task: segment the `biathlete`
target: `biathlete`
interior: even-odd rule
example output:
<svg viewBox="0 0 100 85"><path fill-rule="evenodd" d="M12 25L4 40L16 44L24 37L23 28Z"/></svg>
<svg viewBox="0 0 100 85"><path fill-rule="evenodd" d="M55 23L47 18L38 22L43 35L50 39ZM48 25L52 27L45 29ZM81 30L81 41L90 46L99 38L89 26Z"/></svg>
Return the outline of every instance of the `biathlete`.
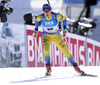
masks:
<svg viewBox="0 0 100 85"><path fill-rule="evenodd" d="M43 28L42 39L43 46L44 50L44 56L46 68L47 69L46 76L51 75L51 71L50 56L50 46L52 41L62 52L68 59L71 63L74 68L75 68L76 72L77 72L82 75L84 74L84 71L80 70L80 69L75 61L75 60L72 55L69 51L67 46L60 35L58 23L59 23L59 20L62 20L63 22L63 36L65 37L67 32L66 29L67 22L66 17L59 13L52 12L51 6L48 4L44 4L42 8L43 12L42 14L38 15L36 19L35 30L33 33L33 36L35 39L38 34L38 28L40 21L41 23Z"/></svg>

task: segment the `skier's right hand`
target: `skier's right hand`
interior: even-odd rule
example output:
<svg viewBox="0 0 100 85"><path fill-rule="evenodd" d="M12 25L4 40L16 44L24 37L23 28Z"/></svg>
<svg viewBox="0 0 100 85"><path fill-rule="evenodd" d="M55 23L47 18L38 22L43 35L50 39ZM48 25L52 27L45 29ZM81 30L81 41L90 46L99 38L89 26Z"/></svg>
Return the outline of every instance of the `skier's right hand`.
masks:
<svg viewBox="0 0 100 85"><path fill-rule="evenodd" d="M32 38L36 38L38 34L38 31L34 31L32 35L34 37Z"/></svg>

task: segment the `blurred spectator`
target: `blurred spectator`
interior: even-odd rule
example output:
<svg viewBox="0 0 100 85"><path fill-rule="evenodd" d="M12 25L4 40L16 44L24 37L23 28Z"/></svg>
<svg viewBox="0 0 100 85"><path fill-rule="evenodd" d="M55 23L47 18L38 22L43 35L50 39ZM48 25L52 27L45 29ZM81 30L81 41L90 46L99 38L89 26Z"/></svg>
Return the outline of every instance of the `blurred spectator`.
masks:
<svg viewBox="0 0 100 85"><path fill-rule="evenodd" d="M35 23L33 21L33 14L32 13L28 13L24 15L24 18L25 24L30 25L35 25Z"/></svg>
<svg viewBox="0 0 100 85"><path fill-rule="evenodd" d="M25 23L23 24L31 25L35 25L35 22L33 22L33 18L34 16L36 20L37 16L32 14L33 13L27 13L24 15L24 19ZM39 23L39 27L41 25L40 21Z"/></svg>
<svg viewBox="0 0 100 85"><path fill-rule="evenodd" d="M84 0L84 3L86 11L85 17L88 18L90 17L90 10L91 12L90 6L92 5L96 5L97 4L97 0Z"/></svg>
<svg viewBox="0 0 100 85"><path fill-rule="evenodd" d="M97 0L84 0L84 7L81 13L80 14L79 18L78 16L78 21L80 21L80 17L81 18L84 11L86 10L85 16L86 18L90 18L91 16L90 15L91 11L90 6L95 5L97 4Z"/></svg>

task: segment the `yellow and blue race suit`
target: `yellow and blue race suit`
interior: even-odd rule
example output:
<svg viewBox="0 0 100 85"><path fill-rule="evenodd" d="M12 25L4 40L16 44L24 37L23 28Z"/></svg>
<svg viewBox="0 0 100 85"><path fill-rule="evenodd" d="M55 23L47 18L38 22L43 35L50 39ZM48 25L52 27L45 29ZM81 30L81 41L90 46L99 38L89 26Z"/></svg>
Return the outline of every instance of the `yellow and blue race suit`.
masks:
<svg viewBox="0 0 100 85"><path fill-rule="evenodd" d="M47 17L45 17L44 13L41 14L37 16L36 21L36 23L35 28L36 26L35 30L37 31L38 30L39 22L41 22L43 28L42 39L44 51L44 57L46 65L50 65L50 56L49 58L50 54L50 47L52 41L62 52L67 58L68 56L68 58L73 65L75 64L75 61L73 57L70 53L68 49L68 48L63 40L60 35L58 23L59 23L59 19L60 21L61 19L66 26L67 22L66 17L59 13L57 13L51 12L51 14L49 18Z"/></svg>

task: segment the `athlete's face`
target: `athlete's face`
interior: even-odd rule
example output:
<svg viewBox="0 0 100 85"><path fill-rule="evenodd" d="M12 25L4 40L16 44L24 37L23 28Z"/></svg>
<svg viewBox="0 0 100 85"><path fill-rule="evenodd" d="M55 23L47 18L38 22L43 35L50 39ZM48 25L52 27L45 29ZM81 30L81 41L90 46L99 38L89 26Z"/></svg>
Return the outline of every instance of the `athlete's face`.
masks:
<svg viewBox="0 0 100 85"><path fill-rule="evenodd" d="M47 10L43 11L45 16L49 18L51 14L51 10Z"/></svg>

